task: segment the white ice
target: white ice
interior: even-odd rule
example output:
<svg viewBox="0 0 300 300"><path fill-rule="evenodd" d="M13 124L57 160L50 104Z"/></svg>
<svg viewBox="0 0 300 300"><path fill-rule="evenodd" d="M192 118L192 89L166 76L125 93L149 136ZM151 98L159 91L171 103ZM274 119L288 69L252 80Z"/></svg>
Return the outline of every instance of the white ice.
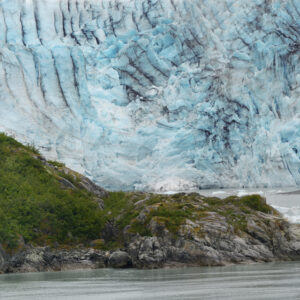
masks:
<svg viewBox="0 0 300 300"><path fill-rule="evenodd" d="M46 157L64 162L70 167L85 174L104 187L111 189L146 189L162 191L200 188L300 186L300 2L296 0L118 0L50 0L0 0L0 130L13 135L21 141L35 144Z"/></svg>

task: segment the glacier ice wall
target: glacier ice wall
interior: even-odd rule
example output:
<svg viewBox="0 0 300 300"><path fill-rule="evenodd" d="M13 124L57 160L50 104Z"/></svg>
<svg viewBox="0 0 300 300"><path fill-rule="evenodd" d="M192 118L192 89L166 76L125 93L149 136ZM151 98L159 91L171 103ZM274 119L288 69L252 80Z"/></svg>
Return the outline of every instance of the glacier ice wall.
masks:
<svg viewBox="0 0 300 300"><path fill-rule="evenodd" d="M300 1L296 0L54 0L0 0L0 130L12 134L21 141L35 144L46 157L63 161L69 166L85 174L104 187L112 189L181 189L193 187L300 186Z"/></svg>

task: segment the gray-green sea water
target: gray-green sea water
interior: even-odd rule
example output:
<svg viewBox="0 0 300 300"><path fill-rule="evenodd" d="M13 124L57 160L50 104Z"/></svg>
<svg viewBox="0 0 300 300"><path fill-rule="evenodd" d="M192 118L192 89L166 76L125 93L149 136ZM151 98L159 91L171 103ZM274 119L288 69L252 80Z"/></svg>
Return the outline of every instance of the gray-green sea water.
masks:
<svg viewBox="0 0 300 300"><path fill-rule="evenodd" d="M0 299L17 300L65 300L69 299L76 300L94 300L98 299L109 300L122 299L126 300L145 299L165 300L170 299L224 299L233 300L237 299L248 300L268 299L273 300L300 299L300 262L286 262L282 263L273 263L229 266L223 267L214 267L143 270L128 269L120 270L108 269L90 270L50 273L35 273L0 275Z"/></svg>

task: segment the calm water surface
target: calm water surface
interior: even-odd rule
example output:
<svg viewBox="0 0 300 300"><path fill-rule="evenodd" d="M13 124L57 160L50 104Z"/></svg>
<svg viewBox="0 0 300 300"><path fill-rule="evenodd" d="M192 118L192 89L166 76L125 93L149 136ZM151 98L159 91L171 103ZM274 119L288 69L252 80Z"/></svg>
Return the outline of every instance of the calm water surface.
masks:
<svg viewBox="0 0 300 300"><path fill-rule="evenodd" d="M284 263L274 263L217 267L147 270L117 270L107 269L49 273L38 273L22 274L0 275L0 299L37 300L43 299L56 300L70 299L75 300L88 300L101 299L105 300L120 299L134 300L139 299L153 299L157 300L172 299L241 299L245 300L252 299L281 299L300 299L300 262L286 262Z"/></svg>

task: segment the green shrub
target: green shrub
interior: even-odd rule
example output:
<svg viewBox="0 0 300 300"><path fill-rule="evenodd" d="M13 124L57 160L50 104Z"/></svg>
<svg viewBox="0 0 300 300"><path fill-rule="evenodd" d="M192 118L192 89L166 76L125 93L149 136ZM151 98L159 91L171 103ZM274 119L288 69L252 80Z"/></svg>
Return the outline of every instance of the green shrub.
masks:
<svg viewBox="0 0 300 300"><path fill-rule="evenodd" d="M267 204L265 199L259 195L249 195L240 198L240 202L246 206L254 210L259 211L265 213L269 213L272 211L272 207L271 207Z"/></svg>
<svg viewBox="0 0 300 300"><path fill-rule="evenodd" d="M25 242L42 245L57 243L64 244L84 243L90 240L99 238L101 230L103 226L103 218L100 211L91 194L84 190L79 189L73 190L68 190L62 189L60 183L56 177L48 172L42 162L34 157L36 153L32 151L31 147L24 146L4 134L0 134L0 243L9 248L15 248L19 239L22 235Z"/></svg>

